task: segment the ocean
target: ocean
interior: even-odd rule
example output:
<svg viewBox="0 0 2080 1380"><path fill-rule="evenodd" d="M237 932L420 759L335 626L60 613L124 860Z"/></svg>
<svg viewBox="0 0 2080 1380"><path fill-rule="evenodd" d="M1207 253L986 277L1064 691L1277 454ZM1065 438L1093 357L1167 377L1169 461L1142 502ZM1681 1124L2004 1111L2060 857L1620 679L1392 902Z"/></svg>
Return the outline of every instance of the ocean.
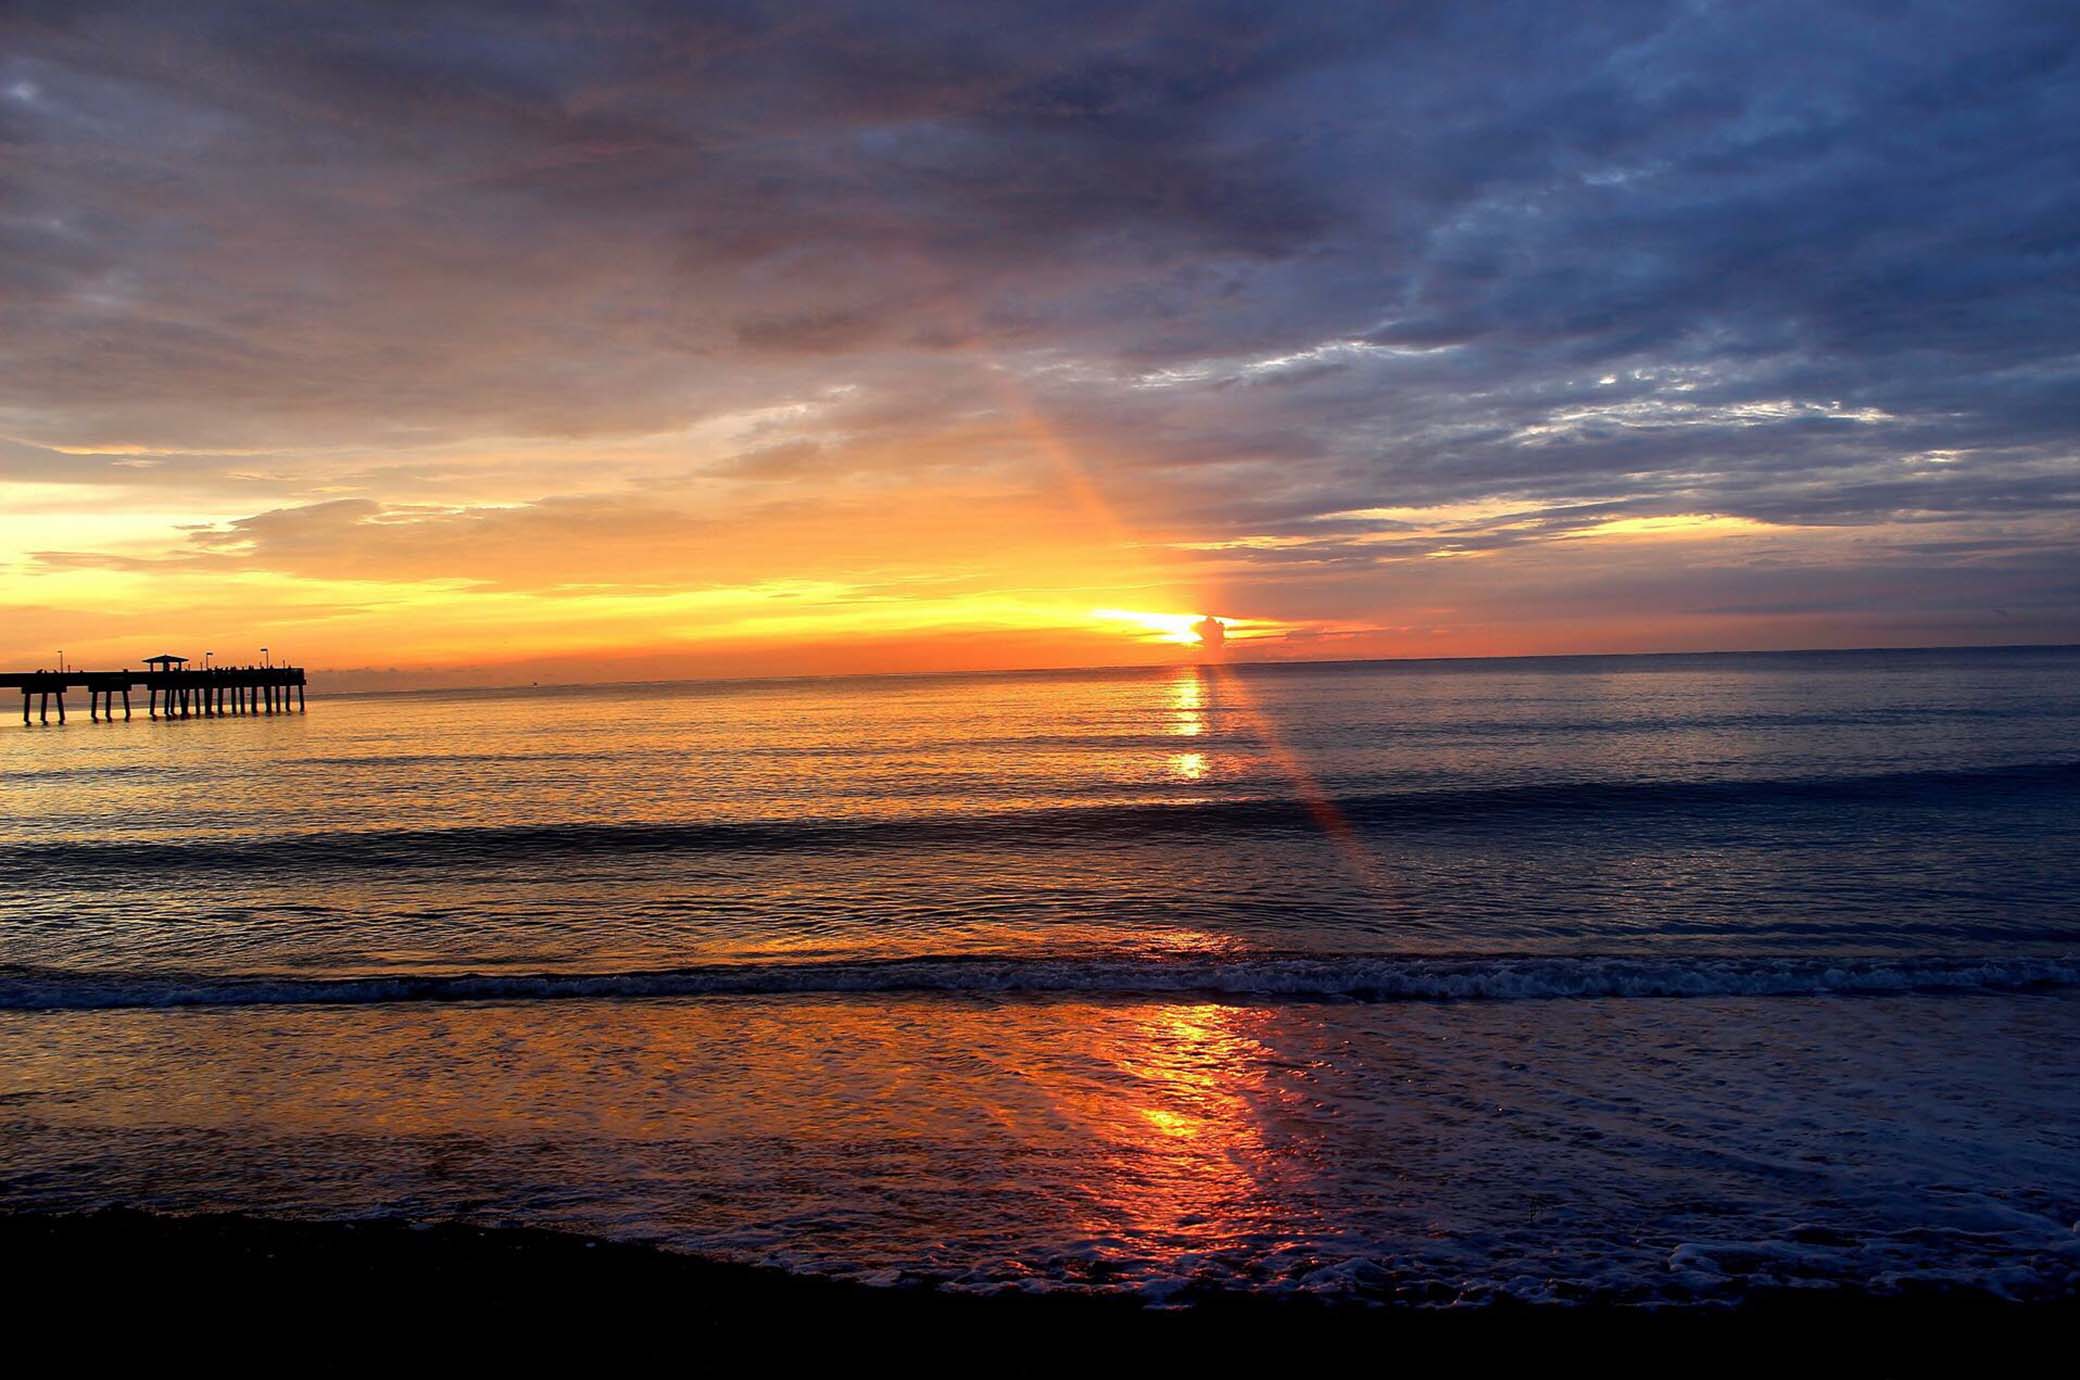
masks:
<svg viewBox="0 0 2080 1380"><path fill-rule="evenodd" d="M542 1225L876 1283L1135 1292L1155 1302L1229 1289L1418 1302L1723 1300L1782 1285L1879 1289L1950 1282L2024 1298L2080 1285L2080 649L2011 649L1317 664L312 697L307 715L14 727L0 733L0 1210L147 1209Z"/></svg>

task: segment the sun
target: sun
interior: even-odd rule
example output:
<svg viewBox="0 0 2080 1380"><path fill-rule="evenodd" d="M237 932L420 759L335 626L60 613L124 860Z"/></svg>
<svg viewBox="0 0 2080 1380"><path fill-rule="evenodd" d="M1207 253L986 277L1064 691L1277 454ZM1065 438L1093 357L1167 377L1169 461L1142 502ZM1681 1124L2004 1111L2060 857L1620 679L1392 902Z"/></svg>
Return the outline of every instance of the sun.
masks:
<svg viewBox="0 0 2080 1380"><path fill-rule="evenodd" d="M1228 633L1228 624L1210 615L1106 609L1091 611L1091 617L1105 621L1131 624L1141 629L1140 640L1212 650L1223 646Z"/></svg>

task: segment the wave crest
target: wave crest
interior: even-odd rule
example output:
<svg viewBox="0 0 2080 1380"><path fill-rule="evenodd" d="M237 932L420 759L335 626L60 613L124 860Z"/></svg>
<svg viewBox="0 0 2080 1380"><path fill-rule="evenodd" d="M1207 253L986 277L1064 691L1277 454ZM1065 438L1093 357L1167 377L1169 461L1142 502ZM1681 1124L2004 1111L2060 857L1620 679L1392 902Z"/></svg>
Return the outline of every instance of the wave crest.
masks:
<svg viewBox="0 0 2080 1380"><path fill-rule="evenodd" d="M1870 804L1955 810L1972 802L2068 795L2080 790L2080 763L2053 761L1983 770L1923 771L1867 776L1715 780L1586 781L1424 788L1336 796L1327 802L1277 797L1037 806L940 815L846 816L699 821L569 822L302 832L192 841L65 840L0 847L0 861L27 876L36 872L121 874L214 871L302 872L332 868L426 869L568 857L833 851L942 846L1059 847L1185 836L1316 833L1325 802L1353 827L1364 829L1522 830L1530 820L1573 827L1585 813L1699 817L1715 812Z"/></svg>
<svg viewBox="0 0 2080 1380"><path fill-rule="evenodd" d="M622 972L508 974L467 972L336 978L158 973L103 973L0 967L0 1009L51 1010L565 1000L801 994L1195 995L1284 1000L1469 1001L2007 992L2080 985L2080 956L2055 957L1779 958L1487 957L1275 956L1185 961L1138 958L1023 958L928 957L883 961L722 965Z"/></svg>

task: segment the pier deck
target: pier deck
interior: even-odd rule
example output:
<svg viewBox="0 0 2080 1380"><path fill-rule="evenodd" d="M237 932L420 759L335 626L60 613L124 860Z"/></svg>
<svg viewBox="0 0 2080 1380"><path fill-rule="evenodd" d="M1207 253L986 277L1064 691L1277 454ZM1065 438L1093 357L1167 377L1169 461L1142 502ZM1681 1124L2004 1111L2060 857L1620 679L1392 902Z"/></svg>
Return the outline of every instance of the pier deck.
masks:
<svg viewBox="0 0 2080 1380"><path fill-rule="evenodd" d="M200 668L196 669L164 667L147 670L91 671L74 670L0 673L0 692L17 689L22 693L22 722L30 724L32 701L37 702L41 722L49 722L54 701L59 724L66 722L65 694L69 689L88 692L90 720L113 719L119 697L124 720L132 717L132 691L144 690L148 717L220 716L290 712L305 709L306 674L303 668L290 666Z"/></svg>

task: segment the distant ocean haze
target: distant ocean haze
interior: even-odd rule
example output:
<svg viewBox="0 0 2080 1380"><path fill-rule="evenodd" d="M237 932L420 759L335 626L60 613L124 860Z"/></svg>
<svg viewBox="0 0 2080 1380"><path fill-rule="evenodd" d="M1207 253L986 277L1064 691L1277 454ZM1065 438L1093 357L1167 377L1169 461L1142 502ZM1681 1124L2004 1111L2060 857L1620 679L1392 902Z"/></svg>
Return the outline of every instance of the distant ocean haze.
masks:
<svg viewBox="0 0 2080 1380"><path fill-rule="evenodd" d="M2080 1094L2080 651L2022 649L1228 667L314 698L307 716L28 727L0 739L0 1122L11 1148L0 1204L110 1203L552 1222L839 1274L1168 1291L1191 1284L1445 1298L1722 1296L1773 1281L2000 1277L2021 1293L2080 1277Z"/></svg>

